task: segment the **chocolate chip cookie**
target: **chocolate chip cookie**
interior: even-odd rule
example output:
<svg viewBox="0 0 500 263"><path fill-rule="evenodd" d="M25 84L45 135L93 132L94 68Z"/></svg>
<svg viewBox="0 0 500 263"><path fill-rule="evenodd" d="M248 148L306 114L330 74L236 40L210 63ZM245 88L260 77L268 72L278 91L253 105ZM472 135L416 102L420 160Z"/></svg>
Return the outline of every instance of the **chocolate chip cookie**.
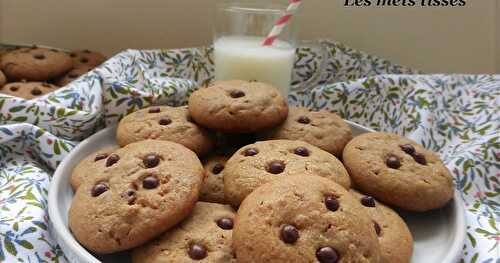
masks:
<svg viewBox="0 0 500 263"><path fill-rule="evenodd" d="M336 182L346 188L350 188L350 179L348 174L341 162L333 155L323 150L308 143L300 141L280 140L273 140L271 141L262 141L249 145L245 146L236 152L227 162L224 171L224 191L226 199L233 205L237 206L242 202L245 197L258 187L264 184L282 177L286 177L294 175L298 175L304 178L315 175L324 177Z"/></svg>
<svg viewBox="0 0 500 263"><path fill-rule="evenodd" d="M301 140L309 143L333 154L336 156L341 157L343 149L347 142L352 139L352 134L350 126L342 119L334 113L323 110L319 111L314 111L301 107L289 107L289 113L286 121L279 126L256 135L261 139L278 139Z"/></svg>
<svg viewBox="0 0 500 263"><path fill-rule="evenodd" d="M413 237L408 227L402 218L392 209L377 201L372 196L367 196L351 189L350 193L358 200L372 220L374 230L378 236L381 252L381 262L388 263L410 263L413 251Z"/></svg>
<svg viewBox="0 0 500 263"><path fill-rule="evenodd" d="M0 87L0 93L1 93L21 98L28 99L34 99L45 95L58 89L59 87L48 83L42 82L12 82Z"/></svg>
<svg viewBox="0 0 500 263"><path fill-rule="evenodd" d="M258 188L245 199L238 210L233 232L233 240L238 262L288 262L319 262L323 263L350 262L380 262L380 249L371 219L363 209L358 201L345 189L331 180L316 176L291 176L273 181Z"/></svg>
<svg viewBox="0 0 500 263"><path fill-rule="evenodd" d="M0 87L4 85L7 81L5 76L3 72L0 70Z"/></svg>
<svg viewBox="0 0 500 263"><path fill-rule="evenodd" d="M67 73L62 77L57 80L55 82L57 85L62 87L67 85L86 73L93 69L93 67L85 66L79 66L81 67L74 68Z"/></svg>
<svg viewBox="0 0 500 263"><path fill-rule="evenodd" d="M106 58L102 53L94 51L86 50L82 50L80 51L76 51L69 53L69 55L72 59L75 67L89 67L93 68L98 66L103 63L106 59Z"/></svg>
<svg viewBox="0 0 500 263"><path fill-rule="evenodd" d="M103 254L121 251L141 245L166 231L174 226L187 216L196 203L202 183L204 171L201 163L193 152L181 145L173 142L153 140L146 140L140 142L132 143L115 151L104 160L98 176L84 181L77 190L71 205L68 219L70 228L76 239L85 247L91 251Z"/></svg>
<svg viewBox="0 0 500 263"><path fill-rule="evenodd" d="M199 155L203 155L209 152L213 147L215 143L214 136L210 132L194 123L190 118L187 107L156 106L139 110L124 117L120 122L117 129L117 141L119 145L123 146L130 143L146 139L165 140L179 143L194 151Z"/></svg>
<svg viewBox="0 0 500 263"><path fill-rule="evenodd" d="M137 263L174 262L196 262L196 261L217 263L236 262L233 251L232 244L232 231L234 223L235 212L230 206L212 203L198 202L188 218L187 218L177 227L165 233L158 238L147 244L141 247L134 249L132 253L132 262Z"/></svg>
<svg viewBox="0 0 500 263"><path fill-rule="evenodd" d="M288 108L286 100L280 93L278 89L268 84L257 82L250 82L238 80L232 80L230 81L221 81L215 82L212 86L205 88L201 88L193 93L189 99L189 110L191 115L196 122L206 127L217 130L230 133L249 133L273 127L281 123L286 119L288 112Z"/></svg>
<svg viewBox="0 0 500 263"><path fill-rule="evenodd" d="M200 197L201 201L217 203L224 204L228 202L225 200L224 189L223 173L225 166L225 164L230 157L225 156L221 156L215 155L210 157L203 161L206 176L201 190Z"/></svg>
<svg viewBox="0 0 500 263"><path fill-rule="evenodd" d="M81 184L85 180L89 179L94 178L99 175L99 171L105 167L106 160L108 156L112 154L119 147L107 147L97 151L91 154L85 158L74 168L70 180L70 184L75 191Z"/></svg>
<svg viewBox="0 0 500 263"><path fill-rule="evenodd" d="M387 204L413 211L426 211L442 207L453 197L453 185L452 176L437 154L424 148L411 140L395 134L375 132L361 135L350 141L345 148L343 154L343 161L356 186L363 192L370 195Z"/></svg>
<svg viewBox="0 0 500 263"><path fill-rule="evenodd" d="M53 49L39 48L35 46L31 48L23 48L12 51L2 56L2 68L5 74L10 81L26 80L31 81L46 81L63 75L73 67L73 63L69 55L63 52Z"/></svg>

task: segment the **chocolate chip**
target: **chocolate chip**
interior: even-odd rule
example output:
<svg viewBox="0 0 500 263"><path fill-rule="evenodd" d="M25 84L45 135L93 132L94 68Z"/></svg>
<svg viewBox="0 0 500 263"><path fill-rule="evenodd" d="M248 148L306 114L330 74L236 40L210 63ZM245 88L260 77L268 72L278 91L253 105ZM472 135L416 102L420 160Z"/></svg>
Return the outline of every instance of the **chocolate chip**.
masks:
<svg viewBox="0 0 500 263"><path fill-rule="evenodd" d="M78 55L74 53L70 53L70 55L69 53L70 57L75 57Z"/></svg>
<svg viewBox="0 0 500 263"><path fill-rule="evenodd" d="M107 191L110 188L104 183L100 182L100 183L95 184L91 190L91 195L94 197L96 197Z"/></svg>
<svg viewBox="0 0 500 263"><path fill-rule="evenodd" d="M339 206L339 203L336 197L332 195L329 195L325 197L324 201L326 206L329 210L334 212L338 210Z"/></svg>
<svg viewBox="0 0 500 263"><path fill-rule="evenodd" d="M119 161L120 159L120 158L117 154L113 154L109 156L106 161L106 167L109 167L113 165Z"/></svg>
<svg viewBox="0 0 500 263"><path fill-rule="evenodd" d="M304 124L308 124L312 121L306 116L300 116L297 120L297 122Z"/></svg>
<svg viewBox="0 0 500 263"><path fill-rule="evenodd" d="M129 205L130 205L134 203L137 197L137 195L136 197L137 191L134 189L130 188L126 190L125 195L127 199Z"/></svg>
<svg viewBox="0 0 500 263"><path fill-rule="evenodd" d="M156 188L159 184L159 179L153 176L148 176L143 179L143 188L148 189L152 189Z"/></svg>
<svg viewBox="0 0 500 263"><path fill-rule="evenodd" d="M212 169L212 173L215 174L219 174L224 169L224 165L220 163L218 163L214 165Z"/></svg>
<svg viewBox="0 0 500 263"><path fill-rule="evenodd" d="M160 158L155 154L148 154L143 160L143 164L144 164L146 168L151 168L155 167L159 164L160 160Z"/></svg>
<svg viewBox="0 0 500 263"><path fill-rule="evenodd" d="M375 199L373 197L369 196L364 196L361 200L361 204L367 207L374 207L376 206Z"/></svg>
<svg viewBox="0 0 500 263"><path fill-rule="evenodd" d="M280 237L283 241L284 242L288 244L292 244L296 242L297 241L299 237L299 233L298 229L294 226L286 224L281 227L280 236Z"/></svg>
<svg viewBox="0 0 500 263"><path fill-rule="evenodd" d="M257 154L258 154L259 151L257 149L253 148L249 148L245 150L244 149L243 155L246 156L253 156Z"/></svg>
<svg viewBox="0 0 500 263"><path fill-rule="evenodd" d="M195 244L191 244L188 250L188 256L194 260L200 260L206 257L207 255L207 251L205 247L201 245Z"/></svg>
<svg viewBox="0 0 500 263"><path fill-rule="evenodd" d="M273 161L267 165L266 170L270 173L275 174L279 174L283 172L285 168L285 166L284 162L280 161Z"/></svg>
<svg viewBox="0 0 500 263"><path fill-rule="evenodd" d="M230 96L233 98L237 98L244 97L245 95L245 93L243 91L239 90L233 90L230 92Z"/></svg>
<svg viewBox="0 0 500 263"><path fill-rule="evenodd" d="M44 56L46 55L40 54L37 54L33 55L34 58L40 60L47 58Z"/></svg>
<svg viewBox="0 0 500 263"><path fill-rule="evenodd" d="M392 156L388 156L386 160L386 164L389 168L396 169L400 168L401 166L401 164L399 158L397 156L391 155Z"/></svg>
<svg viewBox="0 0 500 263"><path fill-rule="evenodd" d="M426 159L424 155L419 153L415 153L413 156L413 159L418 163L422 165L427 165L427 163Z"/></svg>
<svg viewBox="0 0 500 263"><path fill-rule="evenodd" d="M156 107L152 108L151 107L148 111L148 113L158 113L162 110L160 108Z"/></svg>
<svg viewBox="0 0 500 263"><path fill-rule="evenodd" d="M19 88L19 86L11 86L10 89L12 91L17 91Z"/></svg>
<svg viewBox="0 0 500 263"><path fill-rule="evenodd" d="M413 155L415 153L415 149L412 145L408 144L403 144L405 145L400 145L400 147L406 154Z"/></svg>
<svg viewBox="0 0 500 263"><path fill-rule="evenodd" d="M87 63L90 61L86 58L81 58L80 61L82 63Z"/></svg>
<svg viewBox="0 0 500 263"><path fill-rule="evenodd" d="M297 147L294 151L294 153L300 156L306 157L309 156L309 150L307 148L303 147Z"/></svg>
<svg viewBox="0 0 500 263"><path fill-rule="evenodd" d="M94 161L98 161L104 159L108 157L108 154L106 153L100 153L102 154L97 154L95 157Z"/></svg>
<svg viewBox="0 0 500 263"><path fill-rule="evenodd" d="M35 96L41 95L42 93L43 92L39 89L37 88L33 88L35 89L32 89L31 94Z"/></svg>
<svg viewBox="0 0 500 263"><path fill-rule="evenodd" d="M221 228L225 230L229 230L233 228L233 220L230 218L222 218L217 221L217 225Z"/></svg>
<svg viewBox="0 0 500 263"><path fill-rule="evenodd" d="M173 122L172 121L169 117L164 117L159 120L159 124L163 126L168 125Z"/></svg>
<svg viewBox="0 0 500 263"><path fill-rule="evenodd" d="M337 252L334 248L327 246L325 247L319 248L316 252L316 257L320 263L335 263L339 261L339 256Z"/></svg>
<svg viewBox="0 0 500 263"><path fill-rule="evenodd" d="M380 237L381 229L380 225L376 222L374 222L374 228L378 237L379 235Z"/></svg>

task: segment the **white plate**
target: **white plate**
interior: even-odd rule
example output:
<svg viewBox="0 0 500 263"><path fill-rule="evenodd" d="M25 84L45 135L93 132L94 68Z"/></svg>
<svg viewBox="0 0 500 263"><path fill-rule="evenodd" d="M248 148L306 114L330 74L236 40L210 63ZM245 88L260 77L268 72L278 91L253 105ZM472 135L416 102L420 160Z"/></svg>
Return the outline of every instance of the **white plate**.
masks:
<svg viewBox="0 0 500 263"><path fill-rule="evenodd" d="M49 227L53 237L60 245L67 258L74 263L93 262L129 262L128 255L124 253L97 258L82 247L74 238L68 228L67 216L73 195L69 182L72 169L82 159L93 152L103 147L116 145L115 136L115 128L108 128L99 132L80 143L57 168L53 177L49 194L49 212L50 222ZM442 209L425 213L411 213L399 211L401 215L409 226L414 238L414 253L411 263L456 263L461 255L466 231L465 218L463 204L458 193L455 193L455 199ZM354 123L350 123L355 135L373 131Z"/></svg>

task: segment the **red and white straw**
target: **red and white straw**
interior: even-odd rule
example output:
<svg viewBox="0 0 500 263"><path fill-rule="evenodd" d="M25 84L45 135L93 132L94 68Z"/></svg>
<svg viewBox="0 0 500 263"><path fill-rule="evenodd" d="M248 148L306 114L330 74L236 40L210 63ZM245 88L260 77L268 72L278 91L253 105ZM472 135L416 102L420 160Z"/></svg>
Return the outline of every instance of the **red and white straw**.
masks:
<svg viewBox="0 0 500 263"><path fill-rule="evenodd" d="M262 44L264 46L268 46L272 45L275 40L279 36L291 19L296 11L297 11L301 4L301 0L289 0L289 5L286 11L285 15L279 18L275 25Z"/></svg>

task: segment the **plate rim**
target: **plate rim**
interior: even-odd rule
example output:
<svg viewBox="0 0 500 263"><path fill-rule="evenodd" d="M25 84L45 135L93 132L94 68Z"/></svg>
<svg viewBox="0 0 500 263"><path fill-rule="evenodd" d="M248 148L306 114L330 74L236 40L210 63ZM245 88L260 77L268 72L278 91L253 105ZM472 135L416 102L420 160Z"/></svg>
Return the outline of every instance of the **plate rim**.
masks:
<svg viewBox="0 0 500 263"><path fill-rule="evenodd" d="M89 142L95 141L116 129L116 125L102 129L79 143L62 161L53 174L49 189L48 200L49 232L54 240L59 244L63 243L60 247L70 262L79 262L82 260L92 263L99 263L101 262L88 251L74 238L69 229L63 222L60 211L61 211L58 200L58 195L61 191L61 182L65 176L62 171L71 164L71 160L85 147L89 147ZM457 262L462 254L462 248L465 241L466 231L466 220L464 204L460 193L454 188L453 210L456 220L454 228L455 238L445 257L441 263L453 263ZM345 120L352 128L366 132L375 132L374 130L353 122ZM66 247L72 251L66 251L63 247Z"/></svg>

